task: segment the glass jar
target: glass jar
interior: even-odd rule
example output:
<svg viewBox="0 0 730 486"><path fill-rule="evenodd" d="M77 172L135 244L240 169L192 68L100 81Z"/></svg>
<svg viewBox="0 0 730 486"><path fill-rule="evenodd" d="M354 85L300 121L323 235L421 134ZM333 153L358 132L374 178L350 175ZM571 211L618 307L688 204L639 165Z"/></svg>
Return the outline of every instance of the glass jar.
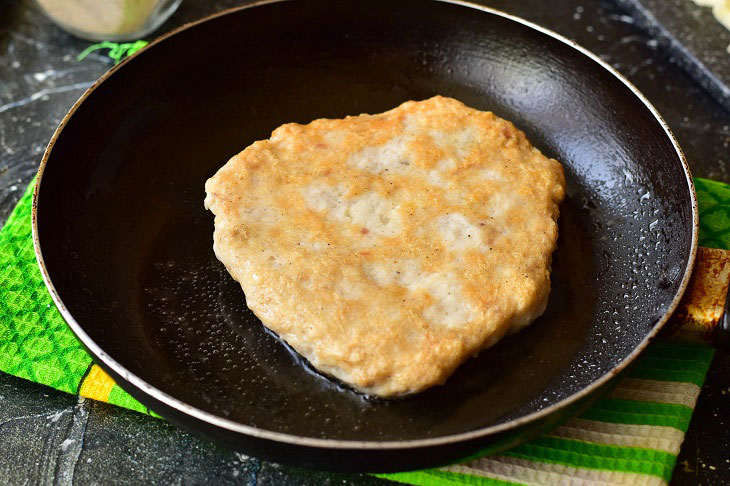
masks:
<svg viewBox="0 0 730 486"><path fill-rule="evenodd" d="M65 30L74 35L81 38L94 41L106 41L120 42L138 39L145 36L160 26L177 8L182 0L35 0L42 11L53 21Z"/></svg>

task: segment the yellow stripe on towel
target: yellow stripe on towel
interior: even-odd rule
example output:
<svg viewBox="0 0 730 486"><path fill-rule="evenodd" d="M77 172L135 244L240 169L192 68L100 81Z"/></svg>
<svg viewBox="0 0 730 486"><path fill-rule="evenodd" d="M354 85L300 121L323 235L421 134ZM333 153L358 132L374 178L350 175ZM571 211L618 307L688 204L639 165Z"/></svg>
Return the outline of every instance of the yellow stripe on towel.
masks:
<svg viewBox="0 0 730 486"><path fill-rule="evenodd" d="M115 384L114 380L104 371L98 366L94 364L88 374L85 378L79 391L79 394L84 397L106 402L112 389Z"/></svg>

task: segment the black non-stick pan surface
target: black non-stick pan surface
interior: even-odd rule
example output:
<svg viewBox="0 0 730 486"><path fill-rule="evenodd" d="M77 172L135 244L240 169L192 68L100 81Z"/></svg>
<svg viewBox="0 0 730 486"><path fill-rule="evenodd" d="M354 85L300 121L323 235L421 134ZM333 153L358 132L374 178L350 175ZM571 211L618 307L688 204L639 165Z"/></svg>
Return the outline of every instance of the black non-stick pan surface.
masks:
<svg viewBox="0 0 730 486"><path fill-rule="evenodd" d="M389 471L441 464L485 448L497 449L525 439L584 407L647 343L676 304L693 262L696 242L696 214L692 184L681 153L658 115L636 91L592 56L555 35L500 13L463 4L432 1L274 1L228 12L183 29L155 43L103 77L71 111L52 140L40 171L35 228L39 258L49 286L69 325L101 365L135 397L175 423L231 447L272 460L329 469ZM406 399L388 401L366 397L318 374L260 324L246 306L241 287L230 278L212 251L213 217L203 208L204 182L233 155L284 123L388 110L407 100L423 100L438 93L513 121L539 149L565 164L568 197L561 208L559 247L554 256L552 291L547 311L533 325L465 363L445 384Z"/></svg>

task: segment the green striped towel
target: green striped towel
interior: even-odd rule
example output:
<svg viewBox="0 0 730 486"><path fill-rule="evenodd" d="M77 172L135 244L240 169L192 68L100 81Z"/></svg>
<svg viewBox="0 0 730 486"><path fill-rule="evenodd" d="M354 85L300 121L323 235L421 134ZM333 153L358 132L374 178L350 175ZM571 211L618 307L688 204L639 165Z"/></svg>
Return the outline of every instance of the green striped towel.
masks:
<svg viewBox="0 0 730 486"><path fill-rule="evenodd" d="M703 345L656 341L648 348L630 374L613 392L590 409L550 433L503 453L447 467L412 472L378 475L398 482L419 485L590 484L664 484L669 480L698 395L713 355L713 349ZM34 256L30 230L31 191L29 187L0 232L0 371L63 390L144 412L150 412L120 388L92 361L61 318L43 284ZM730 186L716 182L696 179L701 212L701 245L730 249Z"/></svg>
<svg viewBox="0 0 730 486"><path fill-rule="evenodd" d="M666 484L670 478L702 384L713 355L713 350L703 345L666 342L656 342L651 345L631 372L610 394L584 413L545 435L503 453L443 468L380 476L393 480L416 485L465 485L544 484L601 485L606 484L655 485Z"/></svg>

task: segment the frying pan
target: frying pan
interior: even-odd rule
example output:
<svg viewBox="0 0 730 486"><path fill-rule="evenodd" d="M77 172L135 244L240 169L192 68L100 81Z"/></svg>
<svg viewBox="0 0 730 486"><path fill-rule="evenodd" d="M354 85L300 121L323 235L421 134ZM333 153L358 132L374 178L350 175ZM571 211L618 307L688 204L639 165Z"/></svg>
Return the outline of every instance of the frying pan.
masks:
<svg viewBox="0 0 730 486"><path fill-rule="evenodd" d="M532 437L585 408L613 383L667 320L683 292L692 269L697 243L697 210L692 182L684 157L663 120L639 92L595 56L555 34L504 13L457 1L303 1L261 3L219 14L165 36L105 75L76 103L53 136L41 165L35 194L34 233L37 254L45 281L69 326L101 366L133 396L174 423L224 445L270 460L326 469L352 471L396 471L443 464L474 453L496 451ZM282 123L384 111L410 99L424 99L436 94L450 96L513 121L539 149L565 164L568 196L561 208L559 247L554 256L551 297L546 313L529 327L465 363L445 384L409 398L389 401L365 397L318 374L261 325L245 305L244 295L212 254L212 215L203 209L204 181L232 156Z"/></svg>

